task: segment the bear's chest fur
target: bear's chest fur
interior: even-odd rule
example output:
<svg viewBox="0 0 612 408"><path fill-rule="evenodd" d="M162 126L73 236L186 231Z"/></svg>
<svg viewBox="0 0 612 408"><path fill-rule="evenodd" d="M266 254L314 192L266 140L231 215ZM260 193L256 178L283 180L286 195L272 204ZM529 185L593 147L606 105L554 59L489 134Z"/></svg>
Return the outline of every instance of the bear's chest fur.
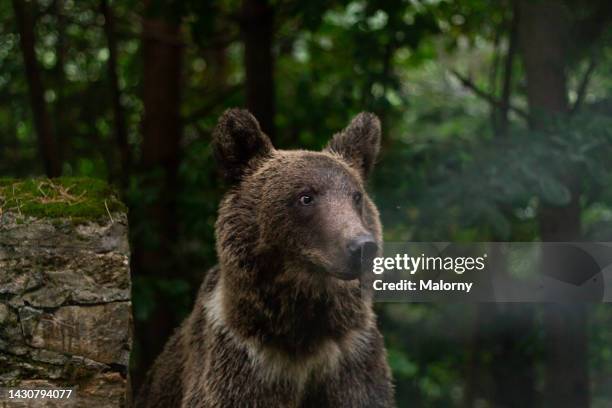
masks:
<svg viewBox="0 0 612 408"><path fill-rule="evenodd" d="M228 293L219 281L208 295L204 307L208 328L207 336L222 337L225 343L230 342L244 361L235 362L235 366L258 367L253 374L258 380L268 384L289 383L298 394L304 391L308 384L314 384L337 371L341 363L359 355L365 348L374 320L372 310L354 293L338 303L323 297L314 302L297 293L291 293L289 300L279 293L274 293L278 302L268 302L252 297L241 299L238 292Z"/></svg>

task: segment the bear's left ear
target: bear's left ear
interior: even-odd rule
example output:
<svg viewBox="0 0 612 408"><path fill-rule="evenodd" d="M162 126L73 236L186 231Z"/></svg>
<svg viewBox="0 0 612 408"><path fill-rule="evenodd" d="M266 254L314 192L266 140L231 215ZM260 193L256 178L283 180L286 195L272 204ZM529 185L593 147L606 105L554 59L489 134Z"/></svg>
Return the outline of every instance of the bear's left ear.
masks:
<svg viewBox="0 0 612 408"><path fill-rule="evenodd" d="M213 153L227 180L231 182L238 182L250 168L251 169L258 160L266 157L272 153L274 149L270 140L261 130L258 122L246 109L227 109L221 117L213 133Z"/></svg>
<svg viewBox="0 0 612 408"><path fill-rule="evenodd" d="M356 116L344 130L334 135L332 139L325 148L325 150L334 152L340 155L353 167L359 170L364 179L367 178L373 168L380 149L381 127L378 117L372 113L362 112Z"/></svg>

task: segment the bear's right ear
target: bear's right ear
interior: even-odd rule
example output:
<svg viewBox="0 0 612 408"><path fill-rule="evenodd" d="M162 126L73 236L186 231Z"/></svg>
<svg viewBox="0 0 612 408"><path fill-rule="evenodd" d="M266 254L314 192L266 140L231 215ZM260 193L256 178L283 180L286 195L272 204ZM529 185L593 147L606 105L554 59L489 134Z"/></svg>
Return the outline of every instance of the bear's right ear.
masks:
<svg viewBox="0 0 612 408"><path fill-rule="evenodd" d="M257 120L245 109L228 109L222 115L213 133L213 149L214 155L224 175L228 181L235 182L240 180L255 160L268 156L274 150L271 141L261 130Z"/></svg>

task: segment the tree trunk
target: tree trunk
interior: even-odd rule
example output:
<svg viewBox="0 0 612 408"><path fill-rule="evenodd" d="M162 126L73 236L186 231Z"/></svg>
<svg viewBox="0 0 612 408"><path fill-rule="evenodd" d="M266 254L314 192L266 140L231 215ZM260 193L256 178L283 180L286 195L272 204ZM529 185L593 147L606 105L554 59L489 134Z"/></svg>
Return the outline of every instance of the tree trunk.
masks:
<svg viewBox="0 0 612 408"><path fill-rule="evenodd" d="M274 15L273 10L267 0L243 0L242 8L241 29L244 45L245 82L246 90L246 106L257 119L262 129L274 142L275 136L275 128L274 124L275 110L274 58L273 53Z"/></svg>
<svg viewBox="0 0 612 408"><path fill-rule="evenodd" d="M178 277L177 264L174 248L178 230L178 218L176 205L180 142L182 130L180 115L181 93L181 73L183 50L180 27L180 23L161 16L148 16L143 19L143 61L144 67L143 98L145 111L142 126L143 136L141 170L145 190L153 192L154 196L144 209L141 222L147 225L147 235L137 237L134 248L136 272L138 276L149 278L156 282ZM176 324L168 306L168 300L157 286L154 301L155 307L147 322L137 322L137 332L141 337L141 360L134 380L136 388L147 369L161 350Z"/></svg>
<svg viewBox="0 0 612 408"><path fill-rule="evenodd" d="M549 117L568 115L567 83L565 72L569 38L570 12L561 2L521 0L520 7L519 33L527 82L527 94L531 118L530 126L535 130L545 131ZM587 353L586 310L584 305L576 304L567 305L547 304L543 310L545 345L545 406L565 407L587 407L590 403ZM580 215L580 185L571 168L566 173L558 175L572 194L568 205L556 206L542 204L538 215L541 241L571 241L579 239L581 230Z"/></svg>
<svg viewBox="0 0 612 408"><path fill-rule="evenodd" d="M102 0L101 5L101 10L104 17L104 27L109 55L107 63L111 93L114 123L115 138L119 159L119 164L112 165L111 174L114 174L114 178L118 179L123 190L127 187L128 183L131 160L130 148L128 142L128 136L123 107L121 103L121 92L117 68L117 42L115 33L114 16L112 8L108 5L108 0Z"/></svg>
<svg viewBox="0 0 612 408"><path fill-rule="evenodd" d="M512 18L510 25L510 30L508 40L508 49L504 63L504 69L501 99L501 106L498 113L499 117L498 129L497 129L499 136L504 137L508 135L509 119L509 111L514 69L514 62L518 39L518 30L519 14L518 7L514 6Z"/></svg>
<svg viewBox="0 0 612 408"><path fill-rule="evenodd" d="M35 39L33 10L34 2L27 2L23 0L13 0L13 7L20 36L21 47L28 85L34 124L37 134L40 153L44 166L45 172L48 177L57 177L61 175L61 164L58 147L44 97L45 92L35 52Z"/></svg>
<svg viewBox="0 0 612 408"><path fill-rule="evenodd" d="M468 361L464 407L471 408L478 405L478 400L487 400L491 406L501 408L514 408L533 407L535 403L535 383L534 354L529 347L525 347L525 339L534 334L533 306L529 304L501 303L494 304L480 303L476 305L473 330L474 336L471 342L470 357ZM507 275L507 258L498 245L495 244L488 250L495 255L489 258L495 261L490 267L498 274Z"/></svg>
<svg viewBox="0 0 612 408"><path fill-rule="evenodd" d="M55 77L53 82L56 95L52 112L55 124L54 130L57 142L59 159L62 163L67 160L69 148L70 132L67 126L65 96L64 90L66 86L65 76L66 46L66 19L63 0L54 0L57 24L56 63L54 69L54 73Z"/></svg>

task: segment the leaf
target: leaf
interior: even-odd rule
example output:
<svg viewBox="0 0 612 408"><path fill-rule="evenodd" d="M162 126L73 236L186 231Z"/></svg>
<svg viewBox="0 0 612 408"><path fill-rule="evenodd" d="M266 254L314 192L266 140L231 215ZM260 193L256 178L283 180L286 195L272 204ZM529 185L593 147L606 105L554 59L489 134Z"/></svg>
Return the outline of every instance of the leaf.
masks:
<svg viewBox="0 0 612 408"><path fill-rule="evenodd" d="M409 360L407 356L401 351L396 349L390 348L388 351L388 360L391 368L395 376L398 377L412 378L417 374L418 368L416 364Z"/></svg>
<svg viewBox="0 0 612 408"><path fill-rule="evenodd" d="M485 211L487 219L493 231L498 239L509 239L511 232L511 225L507 218L503 214L497 207L493 206L487 206Z"/></svg>
<svg viewBox="0 0 612 408"><path fill-rule="evenodd" d="M557 180L551 177L543 177L539 179L540 195L543 201L549 204L560 206L566 205L570 202L571 198L571 194L567 187L565 186Z"/></svg>

